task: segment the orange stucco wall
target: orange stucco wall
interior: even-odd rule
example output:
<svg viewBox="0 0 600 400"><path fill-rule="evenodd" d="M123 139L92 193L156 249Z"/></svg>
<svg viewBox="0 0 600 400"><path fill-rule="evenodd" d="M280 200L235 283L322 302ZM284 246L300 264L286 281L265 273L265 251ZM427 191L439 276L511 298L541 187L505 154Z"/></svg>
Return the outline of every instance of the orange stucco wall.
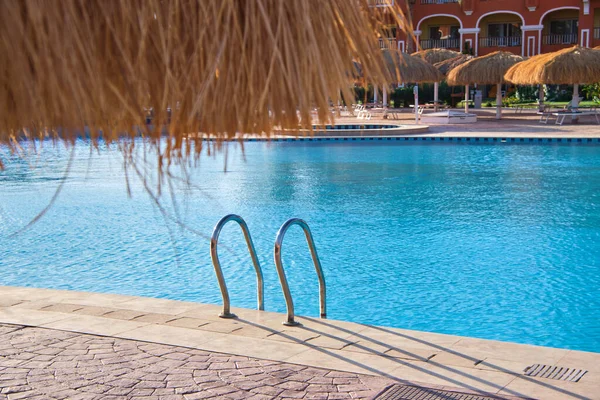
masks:
<svg viewBox="0 0 600 400"><path fill-rule="evenodd" d="M479 55L499 50L511 51L517 54L528 56L556 50L574 45L569 40L575 41L581 45L592 47L600 45L600 0L588 0L590 12L586 13L585 0L464 0L460 3L424 4L433 1L414 0L414 4L409 5L414 30L420 41L429 37L428 28L443 15L445 20L453 17L462 28L462 45L466 41L472 42L474 51ZM522 37L518 40L509 41L499 46L493 46L495 42L486 41L489 23L518 23L522 28ZM550 20L577 19L579 24L579 32L575 38L548 38ZM412 39L399 32L397 39L408 42ZM415 43L412 43L412 51L416 49ZM407 0L396 0L402 2Z"/></svg>

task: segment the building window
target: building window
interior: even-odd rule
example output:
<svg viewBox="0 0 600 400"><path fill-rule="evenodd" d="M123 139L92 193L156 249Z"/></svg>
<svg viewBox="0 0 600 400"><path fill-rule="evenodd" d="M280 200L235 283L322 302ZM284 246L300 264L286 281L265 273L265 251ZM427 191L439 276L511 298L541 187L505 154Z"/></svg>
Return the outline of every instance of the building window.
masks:
<svg viewBox="0 0 600 400"><path fill-rule="evenodd" d="M556 20L550 22L550 34L557 35L563 35L578 34L578 19L573 19L571 20Z"/></svg>
<svg viewBox="0 0 600 400"><path fill-rule="evenodd" d="M494 23L488 25L488 36L497 38L500 37L521 37L521 29L519 24L515 23Z"/></svg>
<svg viewBox="0 0 600 400"><path fill-rule="evenodd" d="M460 38L460 34L459 31L460 27L458 26L451 26L450 29L450 38L454 39L458 39Z"/></svg>
<svg viewBox="0 0 600 400"><path fill-rule="evenodd" d="M429 26L429 38L433 40L448 39L457 39L461 37L459 32L460 26L449 26Z"/></svg>
<svg viewBox="0 0 600 400"><path fill-rule="evenodd" d="M397 35L397 26L393 25L389 25L384 28L384 32L387 38L393 38L395 39Z"/></svg>
<svg viewBox="0 0 600 400"><path fill-rule="evenodd" d="M460 39L459 26L445 25L438 25L434 26L428 26L427 31L429 34L429 38L420 41L420 44L423 49L438 48L458 49L460 46Z"/></svg>
<svg viewBox="0 0 600 400"><path fill-rule="evenodd" d="M520 25L516 23L492 23L488 25L488 37L480 38L480 47L509 47L521 46L522 33Z"/></svg>
<svg viewBox="0 0 600 400"><path fill-rule="evenodd" d="M434 27L429 27L429 33L430 39L437 40L441 39L442 37L442 33L439 26L432 26Z"/></svg>

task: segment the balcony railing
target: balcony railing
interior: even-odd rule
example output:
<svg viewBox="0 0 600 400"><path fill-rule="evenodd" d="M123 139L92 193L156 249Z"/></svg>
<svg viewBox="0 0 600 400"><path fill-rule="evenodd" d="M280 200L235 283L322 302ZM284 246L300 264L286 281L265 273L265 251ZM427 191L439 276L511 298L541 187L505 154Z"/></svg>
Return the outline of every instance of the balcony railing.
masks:
<svg viewBox="0 0 600 400"><path fill-rule="evenodd" d="M422 0L419 2L423 5L430 4L444 4L455 3L459 3L459 0Z"/></svg>
<svg viewBox="0 0 600 400"><path fill-rule="evenodd" d="M600 39L600 27L594 27L594 38L596 39Z"/></svg>
<svg viewBox="0 0 600 400"><path fill-rule="evenodd" d="M420 41L420 45L423 50L435 48L452 49L456 49L460 48L460 39L426 39Z"/></svg>
<svg viewBox="0 0 600 400"><path fill-rule="evenodd" d="M379 45L381 49L398 49L398 44L396 39L394 38L380 38L379 41Z"/></svg>
<svg viewBox="0 0 600 400"><path fill-rule="evenodd" d="M543 36L543 44L548 45L571 44L578 44L578 34L574 33L572 34L551 34Z"/></svg>
<svg viewBox="0 0 600 400"><path fill-rule="evenodd" d="M507 36L503 37L486 37L480 38L479 45L481 48L488 47L514 47L521 46L522 42L522 36Z"/></svg>
<svg viewBox="0 0 600 400"><path fill-rule="evenodd" d="M369 7L382 7L393 6L394 4L394 0L368 0L368 3Z"/></svg>

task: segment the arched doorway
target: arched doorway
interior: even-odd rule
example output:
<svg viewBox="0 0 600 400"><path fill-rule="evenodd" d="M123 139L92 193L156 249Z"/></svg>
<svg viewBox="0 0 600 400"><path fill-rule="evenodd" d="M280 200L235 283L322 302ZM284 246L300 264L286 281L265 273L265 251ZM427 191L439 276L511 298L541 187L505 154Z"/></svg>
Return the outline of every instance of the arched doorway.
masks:
<svg viewBox="0 0 600 400"><path fill-rule="evenodd" d="M539 24L544 26L541 32L541 53L550 52L575 45L579 43L579 8L575 7L562 7L548 11L542 17Z"/></svg>
<svg viewBox="0 0 600 400"><path fill-rule="evenodd" d="M434 48L439 48L450 49L458 51L462 51L461 40L461 35L460 31L462 27L462 22L457 18L452 15L432 15L422 19L417 26L417 31L420 31L419 42L420 48L424 50Z"/></svg>
<svg viewBox="0 0 600 400"><path fill-rule="evenodd" d="M482 15L477 22L477 26L480 30L477 51L477 55L485 55L500 50L512 52L518 55L522 55L523 51L523 34L521 28L524 24L524 19L519 13L507 11L500 11Z"/></svg>

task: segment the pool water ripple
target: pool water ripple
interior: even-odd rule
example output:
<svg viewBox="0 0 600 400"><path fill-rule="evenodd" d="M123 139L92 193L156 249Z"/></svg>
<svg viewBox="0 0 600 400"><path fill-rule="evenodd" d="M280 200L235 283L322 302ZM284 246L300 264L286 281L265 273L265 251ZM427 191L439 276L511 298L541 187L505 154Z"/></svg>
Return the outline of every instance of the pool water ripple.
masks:
<svg viewBox="0 0 600 400"><path fill-rule="evenodd" d="M15 237L10 237L47 205L63 176L69 153L62 148L46 148L44 153L26 161L10 156L3 157L8 167L0 173L0 284L108 292L214 303L221 301L209 255L208 237L217 221L226 213L242 214L250 227L265 276L266 310L286 311L272 257L275 234L286 218L301 217L310 224L327 279L329 317L357 322L600 352L600 147L567 145L376 143L283 142L279 143L246 143L244 157L237 145L231 145L227 173L223 168L223 156L203 157L199 167L190 169L192 186L176 185L177 210L188 227L203 233L201 237L163 218L137 181L132 181L132 198L128 197L118 152L104 148L90 156L89 147L82 143L58 201L35 226ZM219 252L233 305L252 308L256 306L255 276L239 227L231 223L222 230ZM298 314L318 315L318 284L302 232L292 227L284 241L283 258ZM168 194L163 194L163 204L171 214L175 209Z"/></svg>

